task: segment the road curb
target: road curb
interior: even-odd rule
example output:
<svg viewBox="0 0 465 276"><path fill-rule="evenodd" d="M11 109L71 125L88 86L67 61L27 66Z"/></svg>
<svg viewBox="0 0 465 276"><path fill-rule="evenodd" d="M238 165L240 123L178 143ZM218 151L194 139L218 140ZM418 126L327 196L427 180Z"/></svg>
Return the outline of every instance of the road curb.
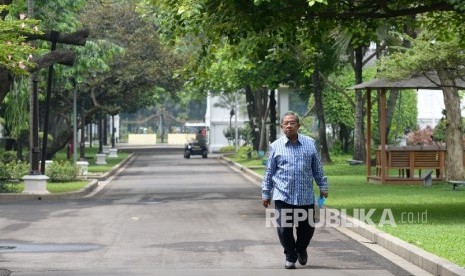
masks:
<svg viewBox="0 0 465 276"><path fill-rule="evenodd" d="M77 191L73 192L62 193L52 194L34 194L14 193L8 194L10 193L4 193L0 194L0 202L30 201L41 200L49 201L53 200L74 199L80 198L86 195L95 189L98 185L98 180L94 179L84 187Z"/></svg>
<svg viewBox="0 0 465 276"><path fill-rule="evenodd" d="M67 200L78 199L83 197L89 194L95 190L99 185L98 181L103 181L115 174L119 169L133 159L134 153L132 153L126 157L123 161L116 165L106 173L100 176L90 177L86 178L91 181L84 187L77 191L71 192L52 194L36 194L14 193L0 193L0 203L5 202L30 201L42 200L46 201L63 200Z"/></svg>
<svg viewBox="0 0 465 276"><path fill-rule="evenodd" d="M352 231L366 238L372 242L377 244L417 266L434 275L441 276L465 276L465 269L445 259L424 250L378 229L359 220L345 215L340 215L341 220L353 226L350 227L344 227L344 228Z"/></svg>
<svg viewBox="0 0 465 276"><path fill-rule="evenodd" d="M107 179L113 175L122 167L128 163L133 158L134 154L134 153L135 152L131 153L121 162L113 167L107 172L102 175L98 175L90 176L86 177L89 179L94 179L99 181L103 181Z"/></svg>
<svg viewBox="0 0 465 276"><path fill-rule="evenodd" d="M359 220L338 212L340 220L350 224L352 227L342 227L358 234L390 251L411 263L434 275L441 276L465 276L465 268L424 250L382 231ZM257 182L261 183L263 179L263 176L239 164L238 164L226 157L220 155L220 159L224 161L238 170L246 174Z"/></svg>
<svg viewBox="0 0 465 276"><path fill-rule="evenodd" d="M226 157L222 156L218 157L233 167L247 174L255 180L260 182L263 180L263 176L246 167L239 164L233 161Z"/></svg>

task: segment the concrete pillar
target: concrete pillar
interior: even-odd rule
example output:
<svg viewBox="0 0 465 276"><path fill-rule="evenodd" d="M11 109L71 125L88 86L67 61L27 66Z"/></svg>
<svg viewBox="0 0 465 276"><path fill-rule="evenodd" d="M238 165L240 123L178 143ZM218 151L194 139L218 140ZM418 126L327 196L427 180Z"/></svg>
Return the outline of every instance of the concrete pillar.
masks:
<svg viewBox="0 0 465 276"><path fill-rule="evenodd" d="M98 165L105 165L107 164L106 159L106 154L102 153L104 154L96 154L96 160L97 158L96 163Z"/></svg>
<svg viewBox="0 0 465 276"><path fill-rule="evenodd" d="M86 161L77 161L76 164L79 168L79 175L82 176L83 176L87 177L88 173L88 167L89 163Z"/></svg>
<svg viewBox="0 0 465 276"><path fill-rule="evenodd" d="M27 175L23 177L23 178L25 185L25 187L23 193L28 194L49 194L49 192L46 188L46 182L50 178L44 175Z"/></svg>
<svg viewBox="0 0 465 276"><path fill-rule="evenodd" d="M111 158L115 158L118 157L117 153L118 149L116 148L113 148L109 149L109 156L107 157Z"/></svg>

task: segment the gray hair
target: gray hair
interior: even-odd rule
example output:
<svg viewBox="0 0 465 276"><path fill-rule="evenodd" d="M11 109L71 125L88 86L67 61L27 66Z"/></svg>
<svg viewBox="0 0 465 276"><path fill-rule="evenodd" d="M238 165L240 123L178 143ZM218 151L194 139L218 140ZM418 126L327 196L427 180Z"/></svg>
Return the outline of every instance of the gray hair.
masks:
<svg viewBox="0 0 465 276"><path fill-rule="evenodd" d="M292 111L288 111L284 113L281 118L281 124L282 124L285 117L288 116L295 116L296 118L296 120L297 124L301 124L300 123L299 115L296 113Z"/></svg>

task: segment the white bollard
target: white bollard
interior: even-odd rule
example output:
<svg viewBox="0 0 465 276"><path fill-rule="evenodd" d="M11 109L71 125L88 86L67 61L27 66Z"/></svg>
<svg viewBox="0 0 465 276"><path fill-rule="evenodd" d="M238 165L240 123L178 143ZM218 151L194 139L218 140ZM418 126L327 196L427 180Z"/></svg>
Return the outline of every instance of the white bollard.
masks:
<svg viewBox="0 0 465 276"><path fill-rule="evenodd" d="M116 148L113 148L109 149L109 156L107 157L114 158L118 157L117 153L118 149Z"/></svg>
<svg viewBox="0 0 465 276"><path fill-rule="evenodd" d="M51 193L46 189L46 182L50 178L44 175L27 175L22 178L24 180L25 186L24 190L23 191L24 194L47 194Z"/></svg>
<svg viewBox="0 0 465 276"><path fill-rule="evenodd" d="M76 164L79 168L79 175L82 176L83 176L87 177L88 173L88 167L89 163L86 161L77 161Z"/></svg>
<svg viewBox="0 0 465 276"><path fill-rule="evenodd" d="M96 163L98 165L105 165L107 164L106 159L106 154L102 153L104 154L96 154L96 160L97 158Z"/></svg>

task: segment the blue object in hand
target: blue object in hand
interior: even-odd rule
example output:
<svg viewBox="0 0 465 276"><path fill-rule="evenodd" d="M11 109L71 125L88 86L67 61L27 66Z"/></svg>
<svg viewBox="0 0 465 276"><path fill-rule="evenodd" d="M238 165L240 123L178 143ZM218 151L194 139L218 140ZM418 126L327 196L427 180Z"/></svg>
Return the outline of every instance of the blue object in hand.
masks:
<svg viewBox="0 0 465 276"><path fill-rule="evenodd" d="M318 199L318 207L321 208L322 208L322 207L325 203L325 198L324 196L320 196Z"/></svg>

